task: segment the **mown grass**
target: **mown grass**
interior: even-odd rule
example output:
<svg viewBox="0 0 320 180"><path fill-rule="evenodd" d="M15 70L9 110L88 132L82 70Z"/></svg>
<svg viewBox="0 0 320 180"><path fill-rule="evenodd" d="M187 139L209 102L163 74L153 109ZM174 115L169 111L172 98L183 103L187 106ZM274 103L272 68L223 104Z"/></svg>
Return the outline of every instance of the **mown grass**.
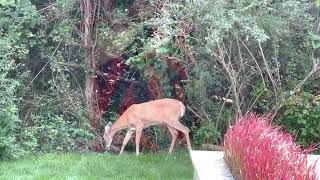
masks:
<svg viewBox="0 0 320 180"><path fill-rule="evenodd" d="M165 153L153 154L141 154L138 158L133 154L126 154L119 156L107 153L101 154L90 153L88 154L50 154L37 157L31 157L26 159L14 161L8 161L0 162L0 179L9 179L20 180L34 179L38 180L45 179L73 179L77 180L82 179L109 179L124 180L122 179L139 180L163 179L165 180L172 179L176 180L181 179L192 179L192 165L188 153L184 152L175 153L171 156L164 152Z"/></svg>

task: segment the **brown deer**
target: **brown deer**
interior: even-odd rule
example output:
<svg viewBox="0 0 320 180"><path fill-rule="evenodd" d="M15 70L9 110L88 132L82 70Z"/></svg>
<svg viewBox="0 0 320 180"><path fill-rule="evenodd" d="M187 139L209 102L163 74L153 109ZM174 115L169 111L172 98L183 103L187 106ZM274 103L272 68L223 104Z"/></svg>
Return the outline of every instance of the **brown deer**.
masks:
<svg viewBox="0 0 320 180"><path fill-rule="evenodd" d="M128 129L119 154L120 156L135 130L136 136L135 142L136 144L136 155L139 156L139 145L142 132L143 128L156 125L166 125L170 132L172 137L172 141L169 149L169 153L171 154L178 135L178 131L182 132L186 138L188 150L191 150L191 145L189 137L189 129L180 123L179 119L184 116L185 112L185 107L182 102L174 99L161 99L139 104L134 104L127 109L113 124L110 121L105 127L105 131L103 136L106 146L106 150L109 150L111 145L114 134L119 131L124 129Z"/></svg>

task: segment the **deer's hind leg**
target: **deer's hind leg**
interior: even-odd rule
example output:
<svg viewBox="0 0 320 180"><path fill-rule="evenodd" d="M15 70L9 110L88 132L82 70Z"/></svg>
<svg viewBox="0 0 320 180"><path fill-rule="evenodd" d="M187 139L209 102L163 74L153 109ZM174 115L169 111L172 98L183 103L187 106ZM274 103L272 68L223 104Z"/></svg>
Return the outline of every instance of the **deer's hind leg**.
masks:
<svg viewBox="0 0 320 180"><path fill-rule="evenodd" d="M178 121L169 121L171 122L167 124L167 125L180 131L185 135L187 143L187 146L189 151L192 150L189 136L189 129L183 125Z"/></svg>

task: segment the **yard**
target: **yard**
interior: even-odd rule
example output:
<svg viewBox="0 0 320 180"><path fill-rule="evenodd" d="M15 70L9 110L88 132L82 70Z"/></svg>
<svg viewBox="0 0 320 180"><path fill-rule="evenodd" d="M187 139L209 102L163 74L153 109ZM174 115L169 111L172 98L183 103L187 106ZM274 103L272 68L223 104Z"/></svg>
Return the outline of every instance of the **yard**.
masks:
<svg viewBox="0 0 320 180"><path fill-rule="evenodd" d="M234 177L244 179L316 179L316 167L307 169L306 152L320 155L320 0L261 1L257 0L228 1L224 0L165 1L157 0L0 0L0 180L51 179L120 179L171 179L176 180L193 178L193 164L195 168L195 179L202 172L215 172L217 164L214 158L200 155L199 161L191 160L186 148L196 150L224 150L217 163L223 164L225 158ZM123 156L112 153L99 153L112 146L120 148L123 142L128 142ZM138 158L133 151L135 147L140 147L142 153ZM172 147L176 141L173 155L167 155ZM202 160L206 160L212 167L205 164ZM198 161L201 167L195 166Z"/></svg>
<svg viewBox="0 0 320 180"><path fill-rule="evenodd" d="M84 154L49 154L37 157L31 157L26 159L14 161L4 161L0 162L0 179L24 179L22 180L31 179L91 179L131 179L129 180L138 179L140 180L145 179L175 179L192 179L192 165L189 156L186 152L176 152L171 156L167 154L167 151L162 153L154 154L142 154L138 157L130 153L119 156L107 153L103 154L96 154L92 153Z"/></svg>

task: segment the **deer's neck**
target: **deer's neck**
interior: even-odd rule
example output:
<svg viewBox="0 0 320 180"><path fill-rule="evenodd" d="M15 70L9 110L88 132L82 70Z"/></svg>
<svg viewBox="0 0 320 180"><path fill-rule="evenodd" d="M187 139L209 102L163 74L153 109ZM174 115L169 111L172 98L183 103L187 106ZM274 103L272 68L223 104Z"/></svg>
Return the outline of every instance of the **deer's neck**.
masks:
<svg viewBox="0 0 320 180"><path fill-rule="evenodd" d="M124 129L127 129L128 127L128 126L124 118L121 116L112 126L110 130L111 134L114 135L115 133Z"/></svg>

